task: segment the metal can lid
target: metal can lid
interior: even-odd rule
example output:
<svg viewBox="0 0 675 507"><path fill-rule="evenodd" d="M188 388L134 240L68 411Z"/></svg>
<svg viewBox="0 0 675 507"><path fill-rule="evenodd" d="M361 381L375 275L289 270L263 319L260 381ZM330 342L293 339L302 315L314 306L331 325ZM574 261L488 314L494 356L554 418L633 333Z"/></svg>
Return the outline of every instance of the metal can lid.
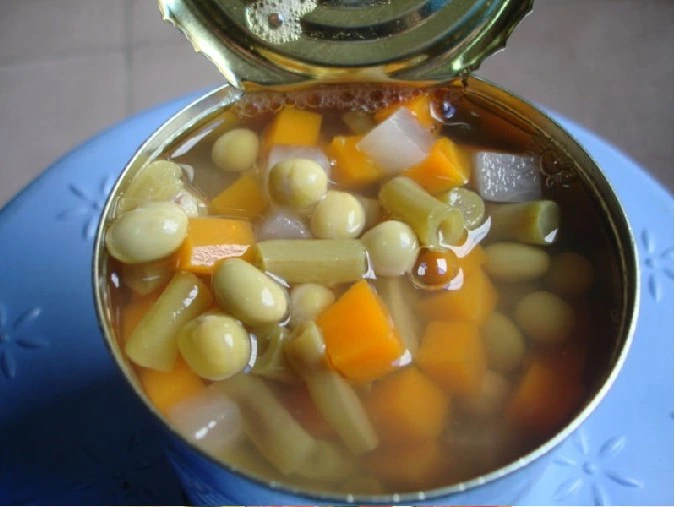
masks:
<svg viewBox="0 0 675 507"><path fill-rule="evenodd" d="M241 88L295 86L317 82L385 82L426 83L443 82L475 70L483 59L504 46L513 29L531 9L533 0L158 0L163 17L183 32L197 51L205 54L232 85Z"/></svg>

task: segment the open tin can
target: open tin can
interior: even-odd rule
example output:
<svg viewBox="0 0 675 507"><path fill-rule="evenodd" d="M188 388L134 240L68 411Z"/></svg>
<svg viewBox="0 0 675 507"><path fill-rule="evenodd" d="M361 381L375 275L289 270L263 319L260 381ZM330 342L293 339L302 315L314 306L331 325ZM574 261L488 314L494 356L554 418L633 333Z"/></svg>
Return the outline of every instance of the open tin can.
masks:
<svg viewBox="0 0 675 507"><path fill-rule="evenodd" d="M97 313L108 348L132 388L160 422L169 456L191 502L196 505L267 504L273 505L332 504L516 504L536 481L547 464L550 452L574 431L597 406L617 376L628 351L636 321L639 295L638 268L634 241L626 216L603 172L571 136L545 114L518 97L469 74L485 57L504 46L508 35L533 6L530 0L367 1L263 0L159 0L163 17L185 33L196 49L210 58L230 83L200 97L161 126L139 149L117 180L105 207L95 242L93 274ZM586 395L564 425L522 453L491 468L432 486L397 490L395 486L371 494L336 487L323 490L260 474L254 470L216 459L182 437L149 399L132 364L125 353L119 319L119 278L105 244L106 231L120 213L119 204L136 176L156 158L178 159L203 139L223 131L233 110L241 118L259 115L263 99L272 112L289 103L309 109L339 103L348 110L370 111L383 106L383 96L394 103L417 95L420 89L435 97L438 117L447 117L447 126L460 135L464 126L453 114L456 109L484 113L483 133L506 131L540 156L540 176L545 195L563 202L563 219L577 209L594 211L593 221L577 215L578 229L566 232L595 256L596 280L604 289L590 296L591 330L604 329L602 336L591 342L583 376Z"/></svg>

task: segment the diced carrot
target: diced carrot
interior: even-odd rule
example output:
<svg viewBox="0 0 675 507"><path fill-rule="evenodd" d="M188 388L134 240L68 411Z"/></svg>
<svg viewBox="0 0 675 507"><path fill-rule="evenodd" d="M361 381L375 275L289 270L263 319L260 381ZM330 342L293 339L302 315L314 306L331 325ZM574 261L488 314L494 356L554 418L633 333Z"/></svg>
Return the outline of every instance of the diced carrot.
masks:
<svg viewBox="0 0 675 507"><path fill-rule="evenodd" d="M447 290L431 296L421 301L418 306L421 315L428 320L468 321L480 324L484 322L497 305L497 293L489 279L480 269L467 276L459 290Z"/></svg>
<svg viewBox="0 0 675 507"><path fill-rule="evenodd" d="M413 179L429 192L435 194L443 192L453 188L465 185L469 180L471 167L467 158L462 154L460 149L448 137L440 137L434 144L426 159L404 172L403 175Z"/></svg>
<svg viewBox="0 0 675 507"><path fill-rule="evenodd" d="M367 470L389 486L394 488L398 491L426 489L439 486L446 482L449 469L448 460L446 454L438 441L429 440L427 441L400 445L393 448L387 446L383 446L366 457L366 466Z"/></svg>
<svg viewBox="0 0 675 507"><path fill-rule="evenodd" d="M585 389L581 383L567 372L549 365L540 360L535 360L529 367L523 376L509 402L506 413L508 419L523 428L540 436L548 436L560 428L572 414L582 401Z"/></svg>
<svg viewBox="0 0 675 507"><path fill-rule="evenodd" d="M291 387L284 385L283 388L278 390L280 399L291 415L312 435L318 438L332 438L338 436L333 428L318 411L307 390L304 386L300 387Z"/></svg>
<svg viewBox="0 0 675 507"><path fill-rule="evenodd" d="M415 367L411 366L395 372L376 383L368 398L366 406L369 415L376 429L377 433L383 441L404 443L438 438L443 430L450 410L450 397L430 379Z"/></svg>
<svg viewBox="0 0 675 507"><path fill-rule="evenodd" d="M364 279L352 285L339 299L320 314L316 321L323 334L327 355L334 368L350 380L356 382L368 382L380 377L394 368L392 363L403 354L403 347L384 304Z"/></svg>
<svg viewBox="0 0 675 507"><path fill-rule="evenodd" d="M327 155L334 161L334 166L332 176L337 183L346 188L361 188L369 185L377 181L382 177L383 173L379 167L362 152L355 147L363 136L335 136L331 142L326 148Z"/></svg>
<svg viewBox="0 0 675 507"><path fill-rule="evenodd" d="M196 274L211 274L216 262L225 258L236 258L240 257L249 260L252 255L252 246L255 241L251 225L248 221L228 219L215 217L195 217L189 219L189 225L188 234L180 249L179 269L192 272Z"/></svg>
<svg viewBox="0 0 675 507"><path fill-rule="evenodd" d="M269 142L271 146L279 144L302 146L313 146L318 143L322 120L322 115L308 111L300 110L290 106L286 106L283 110L278 113L272 122L270 129L266 137L265 142Z"/></svg>
<svg viewBox="0 0 675 507"><path fill-rule="evenodd" d="M428 324L416 357L416 364L443 388L453 394L460 396L471 395L478 392L486 372L486 355L477 324L466 322L432 322Z"/></svg>
<svg viewBox="0 0 675 507"><path fill-rule="evenodd" d="M386 119L403 106L410 110L422 125L430 129L437 127L439 123L432 115L431 110L432 104L430 95L424 94L413 98L402 104L395 104L379 110L374 113L375 120L380 123Z"/></svg>
<svg viewBox="0 0 675 507"><path fill-rule="evenodd" d="M161 294L161 290L149 294L141 296L135 293L132 293L130 300L127 304L123 306L120 317L120 326L121 338L124 343L127 340L140 321Z"/></svg>
<svg viewBox="0 0 675 507"><path fill-rule="evenodd" d="M212 200L209 206L211 214L218 214L233 217L237 217L252 220L262 215L265 211L269 204L257 179L251 173L244 173L232 184L226 188L217 196Z"/></svg>
<svg viewBox="0 0 675 507"><path fill-rule="evenodd" d="M147 368L139 368L138 377L145 392L149 399L162 414L167 415L169 410L180 401L193 396L200 392L204 388L204 384L201 378L196 375L187 365L179 355L176 360L173 369L168 372L163 372Z"/></svg>
<svg viewBox="0 0 675 507"><path fill-rule="evenodd" d="M487 260L487 256L484 250L480 245L476 245L467 255L458 258L459 266L462 270L465 277L468 277L477 272Z"/></svg>

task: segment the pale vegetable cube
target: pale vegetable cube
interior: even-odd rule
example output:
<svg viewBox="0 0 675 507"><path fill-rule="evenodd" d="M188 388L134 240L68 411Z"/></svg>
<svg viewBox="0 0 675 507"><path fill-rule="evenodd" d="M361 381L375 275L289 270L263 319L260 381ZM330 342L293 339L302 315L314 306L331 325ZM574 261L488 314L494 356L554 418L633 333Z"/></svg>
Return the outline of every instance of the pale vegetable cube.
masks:
<svg viewBox="0 0 675 507"><path fill-rule="evenodd" d="M485 151L474 154L474 180L480 195L485 200L497 202L521 202L541 199L540 180L540 158L532 155L517 155Z"/></svg>
<svg viewBox="0 0 675 507"><path fill-rule="evenodd" d="M239 443L244 437L241 414L237 404L226 395L215 388L207 388L197 396L184 400L173 407L169 413L169 418L181 434L190 441L209 454L217 454Z"/></svg>
<svg viewBox="0 0 675 507"><path fill-rule="evenodd" d="M289 211L283 210L276 210L265 217L256 229L256 236L258 241L274 239L307 239L312 237L309 227L300 217Z"/></svg>
<svg viewBox="0 0 675 507"><path fill-rule="evenodd" d="M387 173L393 174L398 173L421 162L426 158L434 143L435 138L417 119L407 108L401 107L392 115L372 130L357 144L357 148L363 152L378 166Z"/></svg>

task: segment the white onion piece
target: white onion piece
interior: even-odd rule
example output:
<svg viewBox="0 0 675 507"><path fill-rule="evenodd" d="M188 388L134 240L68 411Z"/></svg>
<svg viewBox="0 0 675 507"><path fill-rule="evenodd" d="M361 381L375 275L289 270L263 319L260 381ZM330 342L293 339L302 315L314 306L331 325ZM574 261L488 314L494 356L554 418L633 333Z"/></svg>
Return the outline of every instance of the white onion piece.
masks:
<svg viewBox="0 0 675 507"><path fill-rule="evenodd" d="M290 159L305 159L312 160L319 164L329 176L330 174L330 161L322 150L316 147L280 145L276 145L271 148L268 156L267 165L267 172L269 172L274 165L282 161Z"/></svg>
<svg viewBox="0 0 675 507"><path fill-rule="evenodd" d="M174 196L173 201L181 207L188 217L193 217L204 216L208 214L208 206L204 200L192 191L187 189L184 189Z"/></svg>
<svg viewBox="0 0 675 507"><path fill-rule="evenodd" d="M423 161L431 150L435 140L434 136L420 124L416 117L406 107L402 107L373 129L357 144L357 148L363 152L384 171L391 174L398 173Z"/></svg>
<svg viewBox="0 0 675 507"><path fill-rule="evenodd" d="M294 214L285 210L275 210L264 218L259 225L256 231L257 240L261 241L273 239L306 239L312 237L309 227L301 218Z"/></svg>
<svg viewBox="0 0 675 507"><path fill-rule="evenodd" d="M540 178L540 162L539 157L532 155L517 155L485 151L474 154L474 166L475 180L478 191L482 198L489 201L511 203L541 199Z"/></svg>
<svg viewBox="0 0 675 507"><path fill-rule="evenodd" d="M237 404L223 393L211 386L198 395L180 402L170 409L169 418L173 423L177 430L191 442L210 454L216 454L239 443L244 437L243 425L239 408Z"/></svg>

